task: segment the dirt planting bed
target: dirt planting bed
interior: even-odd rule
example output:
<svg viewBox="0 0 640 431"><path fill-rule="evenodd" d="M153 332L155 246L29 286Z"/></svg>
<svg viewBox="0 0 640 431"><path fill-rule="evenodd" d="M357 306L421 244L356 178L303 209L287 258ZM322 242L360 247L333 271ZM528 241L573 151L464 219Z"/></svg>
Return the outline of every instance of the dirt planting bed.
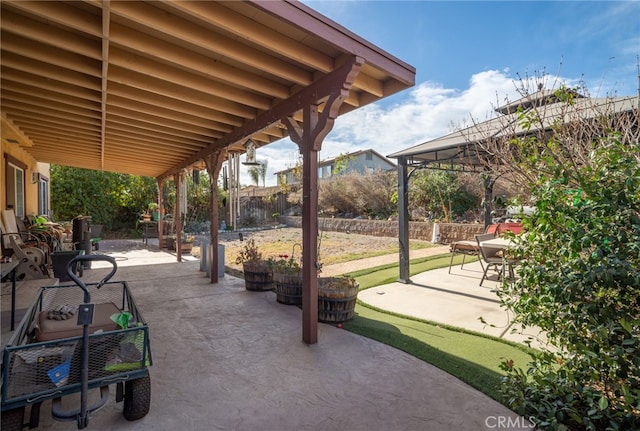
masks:
<svg viewBox="0 0 640 431"><path fill-rule="evenodd" d="M322 232L318 238L319 250L319 260L323 265L327 265L398 252L398 238L379 237L340 232ZM241 269L241 265L235 264L236 256L246 240L253 239L262 252L264 258L277 257L283 255L300 257L302 249L302 229L286 227L242 233L243 241L239 239L239 233L220 233L219 243L225 245L225 264L233 268ZM431 242L418 240L410 240L410 249L428 248L432 246Z"/></svg>

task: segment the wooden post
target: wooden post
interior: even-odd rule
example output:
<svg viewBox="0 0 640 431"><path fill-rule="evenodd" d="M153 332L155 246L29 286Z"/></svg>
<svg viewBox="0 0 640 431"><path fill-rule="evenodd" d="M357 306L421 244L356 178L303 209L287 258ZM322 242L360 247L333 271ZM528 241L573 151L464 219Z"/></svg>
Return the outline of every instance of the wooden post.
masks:
<svg viewBox="0 0 640 431"><path fill-rule="evenodd" d="M182 255L181 250L182 221L181 200L182 200L181 193L181 184L183 177L182 172L174 174L174 182L176 190L175 220L176 232L176 236L175 240L177 261L181 262Z"/></svg>
<svg viewBox="0 0 640 431"><path fill-rule="evenodd" d="M303 115L302 127L294 118L288 116L281 119L288 129L290 137L298 146L303 157L303 202L302 217L303 239L302 307L303 315L303 342L314 345L318 340L318 283L317 276L319 267L317 246L318 224L317 206L318 198L318 172L318 155L324 138L331 130L340 107L348 95L350 89L364 62L362 58L354 57L352 62L346 63L316 84L319 93L325 93L329 95L324 103L323 110L319 112L320 100L316 100L316 94L309 94L307 100L301 100Z"/></svg>
<svg viewBox="0 0 640 431"><path fill-rule="evenodd" d="M211 209L211 217L210 240L212 248L211 266L211 283L217 283L220 275L218 269L217 257L218 249L218 237L219 215L217 188L217 179L226 155L226 151L222 149L211 154L205 161L210 178L211 200L210 199ZM203 253L201 249L201 257Z"/></svg>
<svg viewBox="0 0 640 431"><path fill-rule="evenodd" d="M317 210L318 192L317 186L318 180L317 170L318 166L318 152L314 147L312 137L308 135L307 139L303 139L303 179L303 198L302 219L303 241L303 269L302 273L303 279L302 305L303 315L303 341L308 344L317 344L318 288L317 274L319 264L317 260L317 246L318 224ZM304 125L317 123L317 106L306 106L303 111Z"/></svg>
<svg viewBox="0 0 640 431"><path fill-rule="evenodd" d="M163 247L164 235L164 196L163 198L164 190L164 186L165 180L163 179L158 181L157 180L158 194L158 245L160 251Z"/></svg>

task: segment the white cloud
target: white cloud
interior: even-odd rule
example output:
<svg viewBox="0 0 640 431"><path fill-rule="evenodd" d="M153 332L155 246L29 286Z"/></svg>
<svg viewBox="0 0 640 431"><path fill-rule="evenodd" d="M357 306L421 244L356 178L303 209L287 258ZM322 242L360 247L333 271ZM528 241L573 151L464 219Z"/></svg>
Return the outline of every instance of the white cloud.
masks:
<svg viewBox="0 0 640 431"><path fill-rule="evenodd" d="M487 70L473 75L470 79L468 88L462 90L456 89L444 88L438 83L426 81L408 90L400 103L386 106L381 102L364 107L338 118L331 133L325 138L320 156L322 160L342 154L371 148L385 156L392 153L447 134L457 128L471 123L471 119L482 121L489 119L494 108L507 102L516 100L519 96L516 88L518 79L509 76L509 71ZM266 185L276 185L276 178L274 173L291 167L295 162L299 148L287 138L257 150L257 160L268 159ZM252 184L246 168L241 167L241 184L245 185Z"/></svg>

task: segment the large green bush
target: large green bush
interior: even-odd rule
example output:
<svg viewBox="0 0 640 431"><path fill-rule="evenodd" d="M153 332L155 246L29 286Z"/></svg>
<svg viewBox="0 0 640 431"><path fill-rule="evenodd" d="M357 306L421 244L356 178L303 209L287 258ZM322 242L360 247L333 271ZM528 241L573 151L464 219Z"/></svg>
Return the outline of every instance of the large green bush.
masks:
<svg viewBox="0 0 640 431"><path fill-rule="evenodd" d="M153 178L75 168L65 166L51 165L51 205L56 221L68 221L79 215L92 216L92 224L102 224L107 230L133 228L141 212L147 207L148 203L157 201L157 189L156 182Z"/></svg>
<svg viewBox="0 0 640 431"><path fill-rule="evenodd" d="M410 213L421 212L433 219L437 219L446 222L453 222L455 217L463 215L466 211L478 211L481 201L480 196L474 194L465 188L460 180L460 173L430 170L421 170L412 175L409 190L409 207ZM480 176L476 176L478 182L481 182Z"/></svg>
<svg viewBox="0 0 640 431"><path fill-rule="evenodd" d="M550 343L548 347L535 355L526 370L508 360L502 365L507 372L502 391L509 405L517 412L532 420L538 429L569 430L640 430L640 153L638 141L638 118L636 112L622 118L605 113L594 121L584 121L574 118L570 122L558 123L545 136L510 141L509 145L519 156L511 161L528 174L537 207L535 215L525 220L526 235L516 240L520 244L515 255L521 261L517 281L504 284L500 294L504 305L514 312L516 324L542 329ZM530 113L521 115L521 124L525 126L538 119Z"/></svg>
<svg viewBox="0 0 640 431"><path fill-rule="evenodd" d="M137 221L150 202L157 202L158 198L157 184L154 178L52 165L51 170L51 205L56 221L68 221L79 215L91 216L93 224L102 224L107 231L130 231L134 229ZM187 210L183 221L185 230L192 232L207 232L210 227L210 178L207 171L198 172L197 176L187 175L185 179L187 187ZM167 180L163 188L165 214L174 214L176 194L173 180ZM221 206L224 199L224 191L218 188L218 200Z"/></svg>

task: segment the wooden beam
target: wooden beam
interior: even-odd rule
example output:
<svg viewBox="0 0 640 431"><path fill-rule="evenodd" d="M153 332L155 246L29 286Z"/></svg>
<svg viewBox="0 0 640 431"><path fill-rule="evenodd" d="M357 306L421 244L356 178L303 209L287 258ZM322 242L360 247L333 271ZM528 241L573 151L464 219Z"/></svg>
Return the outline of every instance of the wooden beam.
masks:
<svg viewBox="0 0 640 431"><path fill-rule="evenodd" d="M129 70L170 83L182 86L192 91L198 91L207 94L215 93L215 97L220 98L263 110L272 107L272 99L247 91L243 90L234 85L220 85L221 81L215 81L210 78L176 67L167 65L147 58L141 55L136 55L122 49L113 49L110 58L110 64L124 69Z"/></svg>
<svg viewBox="0 0 640 431"><path fill-rule="evenodd" d="M354 70L359 70L364 63L364 59L355 56L351 62L344 64L332 72L324 76L314 83L298 92L286 100L271 109L261 113L221 139L211 144L171 170L162 174L160 178L166 177L199 161L204 159L213 152L243 140L281 120L287 119L304 107L313 104L317 105L322 101L327 99L330 95L338 93L343 97L347 97L351 85L345 86L346 82L358 74Z"/></svg>
<svg viewBox="0 0 640 431"><path fill-rule="evenodd" d="M101 79L101 159L100 164L104 170L105 158L105 148L107 115L108 81L110 46L109 40L110 24L110 0L102 0L102 56Z"/></svg>
<svg viewBox="0 0 640 431"><path fill-rule="evenodd" d="M335 22L327 21L317 12L302 2L294 1L273 1L247 0L255 7L289 22L305 31L314 34L322 34L328 43L341 47L348 47L351 55L366 58L368 64L388 72L393 77L406 85L413 86L415 82L415 68L378 48Z"/></svg>
<svg viewBox="0 0 640 431"><path fill-rule="evenodd" d="M240 41L212 31L191 21L180 18L180 13L169 13L161 8L171 9L172 5L168 2L158 2L153 5L140 2L125 2L115 2L112 6L112 13L124 17L133 21L138 25L156 29L161 29L164 34L173 38L177 41L187 42L192 46L199 47L216 53L220 55L251 66L257 70L265 70L276 76L295 82L301 85L309 85L312 81L312 73L300 67L293 67L291 63L270 55L260 50L249 47Z"/></svg>
<svg viewBox="0 0 640 431"><path fill-rule="evenodd" d="M167 64L172 64L185 70L189 70L202 76L214 79L240 87L247 87L253 90L279 99L283 99L289 96L290 92L287 86L263 76L236 68L205 55L187 50L180 46L151 36L114 22L112 28L110 39L111 43L139 53L142 55L151 56L161 59Z"/></svg>
<svg viewBox="0 0 640 431"><path fill-rule="evenodd" d="M90 38L84 37L76 32L65 31L61 27L56 29L56 31L51 31L51 26L35 20L27 18L8 9L2 10L2 31L19 35L28 29L29 39L54 47L65 47L65 50L91 58L101 60L101 48ZM3 50L5 49L3 39Z"/></svg>

